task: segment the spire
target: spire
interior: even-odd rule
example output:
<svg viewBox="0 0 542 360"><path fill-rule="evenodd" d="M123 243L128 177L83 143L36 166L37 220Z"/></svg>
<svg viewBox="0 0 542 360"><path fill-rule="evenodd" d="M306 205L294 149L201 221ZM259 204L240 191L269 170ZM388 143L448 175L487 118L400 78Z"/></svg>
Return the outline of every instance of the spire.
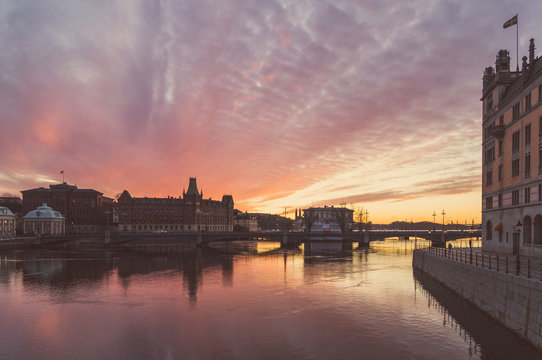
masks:
<svg viewBox="0 0 542 360"><path fill-rule="evenodd" d="M197 187L196 178L190 178L189 181L189 185L186 195L200 195Z"/></svg>
<svg viewBox="0 0 542 360"><path fill-rule="evenodd" d="M534 56L535 48L534 39L532 38L530 39L529 52L529 64L532 66L534 62Z"/></svg>

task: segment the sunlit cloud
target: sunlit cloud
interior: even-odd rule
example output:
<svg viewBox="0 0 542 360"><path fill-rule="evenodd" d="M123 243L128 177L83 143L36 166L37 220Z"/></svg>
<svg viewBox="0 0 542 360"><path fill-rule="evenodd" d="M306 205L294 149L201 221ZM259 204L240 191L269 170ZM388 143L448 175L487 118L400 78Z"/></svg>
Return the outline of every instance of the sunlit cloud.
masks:
<svg viewBox="0 0 542 360"><path fill-rule="evenodd" d="M534 14L542 11L542 5L533 3L481 1L281 1L130 1L124 2L51 0L36 2L8 0L0 4L0 121L1 131L0 192L12 193L57 181L59 170L65 170L66 181L99 190L111 196L127 188L132 194L154 196L179 195L189 176L197 176L205 195L219 198L225 193L233 194L238 209L281 213L285 208L301 208L315 204L355 202L374 209L375 220L387 221L393 217L394 208L378 209L379 203L406 203L422 198L433 199L434 207L443 208L442 197L471 193L468 214L479 214L480 132L480 96L482 68L491 64L498 49L514 47L515 35L502 29L504 20L519 11L523 28L519 47L526 50L528 39L542 33L542 26Z"/></svg>

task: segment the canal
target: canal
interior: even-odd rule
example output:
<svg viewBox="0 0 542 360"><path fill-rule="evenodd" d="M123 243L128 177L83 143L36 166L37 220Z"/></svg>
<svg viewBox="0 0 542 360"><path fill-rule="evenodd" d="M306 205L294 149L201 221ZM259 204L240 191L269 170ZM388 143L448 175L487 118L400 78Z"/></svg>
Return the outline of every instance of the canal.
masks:
<svg viewBox="0 0 542 360"><path fill-rule="evenodd" d="M345 247L335 244L314 243L301 249L281 250L277 243L215 243L207 249L155 247L142 251L95 248L51 249L0 252L0 359L345 359L479 359L542 358L540 353L439 284L412 270L412 244L398 242L387 247L381 244L372 248Z"/></svg>

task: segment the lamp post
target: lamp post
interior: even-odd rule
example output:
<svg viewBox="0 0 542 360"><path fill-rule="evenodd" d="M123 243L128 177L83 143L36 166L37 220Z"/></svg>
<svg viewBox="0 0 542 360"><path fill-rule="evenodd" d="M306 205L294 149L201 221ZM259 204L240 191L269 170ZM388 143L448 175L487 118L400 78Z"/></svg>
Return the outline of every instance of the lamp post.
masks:
<svg viewBox="0 0 542 360"><path fill-rule="evenodd" d="M516 252L516 275L519 275L520 271L520 260L519 249L520 237L522 226L521 222L519 220L515 226L514 225L515 234L514 245Z"/></svg>
<svg viewBox="0 0 542 360"><path fill-rule="evenodd" d="M435 230L436 216L437 216L434 210L432 217L433 215L433 233Z"/></svg>
<svg viewBox="0 0 542 360"><path fill-rule="evenodd" d="M444 217L446 214L444 210L444 208L441 214L442 216L442 241L445 245L445 217Z"/></svg>

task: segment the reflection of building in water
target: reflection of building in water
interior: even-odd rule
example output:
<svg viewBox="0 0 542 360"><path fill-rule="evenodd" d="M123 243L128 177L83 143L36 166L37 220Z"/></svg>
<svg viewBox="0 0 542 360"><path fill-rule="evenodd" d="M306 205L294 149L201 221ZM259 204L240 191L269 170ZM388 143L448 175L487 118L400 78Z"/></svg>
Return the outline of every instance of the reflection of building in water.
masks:
<svg viewBox="0 0 542 360"><path fill-rule="evenodd" d="M309 229L313 232L348 232L352 231L353 217L353 210L343 207L325 206L323 207L313 207L303 210L304 214L303 218L304 220L304 228L307 232Z"/></svg>
<svg viewBox="0 0 542 360"><path fill-rule="evenodd" d="M221 201L203 198L203 192L198 190L195 178L190 178L188 190L183 192L183 196L162 198L133 197L125 189L118 200L117 206L118 218L118 230L129 232L162 232L201 231L233 231L233 209L234 203L231 195L224 195Z"/></svg>
<svg viewBox="0 0 542 360"><path fill-rule="evenodd" d="M60 235L65 233L65 219L59 212L54 210L46 204L42 204L40 207L27 213L23 218L23 223L24 233L31 234L43 235L47 234L52 235Z"/></svg>
<svg viewBox="0 0 542 360"><path fill-rule="evenodd" d="M511 71L509 51L500 49L496 58L495 69L491 66L486 68L483 77L482 109L483 113L483 154L482 211L483 241L482 247L486 250L507 253L517 253L542 256L542 175L542 86L542 58L535 56L534 40L531 39L528 58L524 55L521 71Z"/></svg>
<svg viewBox="0 0 542 360"><path fill-rule="evenodd" d="M0 253L0 278L18 272L22 273L21 280L23 285L27 286L44 285L57 289L65 289L70 292L77 286L102 286L103 282L116 272L122 287L129 288L134 276L152 276L154 272L167 277L182 277L183 288L187 293L191 302L196 302L197 294L203 285L205 275L213 271L221 271L224 285L230 287L233 283L234 261L234 253L223 254L214 250L198 249L192 252L172 252L158 253L128 252L124 251L118 252L110 250L93 252L71 252L48 250L34 250ZM65 292L58 292L59 296Z"/></svg>
<svg viewBox="0 0 542 360"><path fill-rule="evenodd" d="M415 286L416 295L419 291L427 300L427 306L438 310L442 317L442 326L453 329L464 342L469 344L469 358L477 354L476 358L485 359L540 359L539 351L493 319L448 288L445 287L430 277L414 268Z"/></svg>
<svg viewBox="0 0 542 360"><path fill-rule="evenodd" d="M15 236L16 224L16 216L11 210L6 207L0 206L0 238L13 237Z"/></svg>

